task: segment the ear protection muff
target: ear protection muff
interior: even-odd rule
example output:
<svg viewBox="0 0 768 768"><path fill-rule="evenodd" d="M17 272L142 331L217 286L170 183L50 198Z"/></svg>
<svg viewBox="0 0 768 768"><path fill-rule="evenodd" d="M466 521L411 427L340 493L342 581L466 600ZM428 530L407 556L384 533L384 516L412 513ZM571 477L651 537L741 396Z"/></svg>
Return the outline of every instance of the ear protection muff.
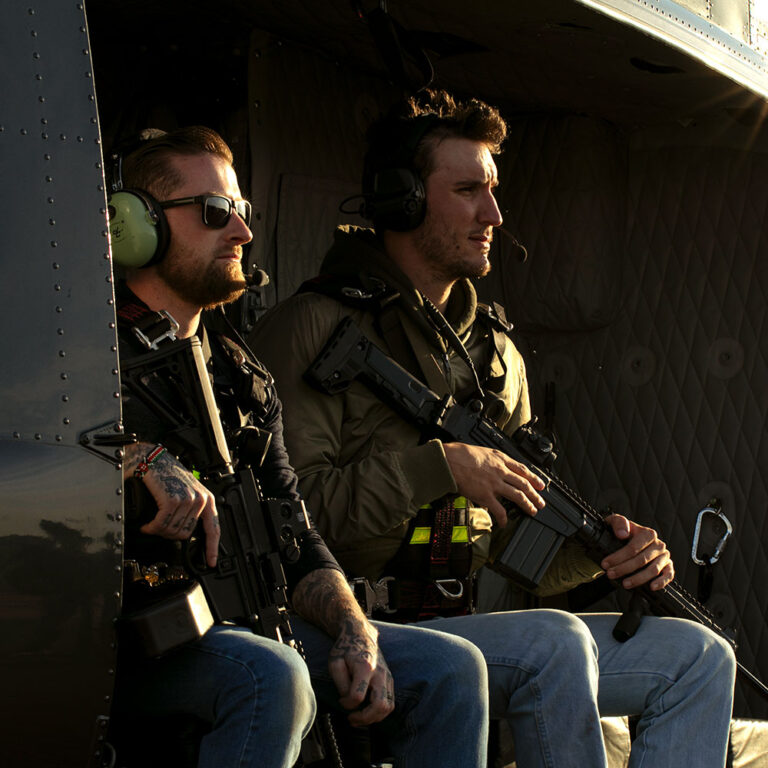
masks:
<svg viewBox="0 0 768 768"><path fill-rule="evenodd" d="M109 190L108 201L108 213L113 262L123 267L136 268L155 264L163 258L170 241L170 230L164 211L156 199L146 191L139 189L124 189L122 168L124 158L147 145L160 146L165 131L150 128L142 130L139 134L119 143L109 156L105 175Z"/></svg>
<svg viewBox="0 0 768 768"><path fill-rule="evenodd" d="M378 169L366 168L363 180L363 198L362 216L372 219L377 230L409 231L418 227L422 222L426 214L426 192L422 178L413 166L413 161L417 146L424 136L440 119L436 114L428 114L409 121L408 129L394 154L385 166Z"/></svg>
<svg viewBox="0 0 768 768"><path fill-rule="evenodd" d="M131 189L112 192L108 199L109 227L111 240L113 261L120 266L133 268L149 266L160 261L165 253L170 239L170 231L164 212L156 200L148 193L142 190Z"/></svg>
<svg viewBox="0 0 768 768"><path fill-rule="evenodd" d="M407 231L417 228L422 222L426 214L426 194L423 182L417 172L410 168L399 167L383 169L373 175L372 191L366 194L363 215L373 220L376 228L398 231Z"/></svg>

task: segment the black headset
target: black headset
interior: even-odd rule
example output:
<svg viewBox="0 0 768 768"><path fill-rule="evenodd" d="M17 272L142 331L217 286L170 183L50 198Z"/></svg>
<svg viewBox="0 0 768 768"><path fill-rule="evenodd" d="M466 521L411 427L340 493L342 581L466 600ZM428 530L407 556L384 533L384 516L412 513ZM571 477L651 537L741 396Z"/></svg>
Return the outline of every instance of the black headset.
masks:
<svg viewBox="0 0 768 768"><path fill-rule="evenodd" d="M133 268L145 267L158 263L164 256L170 241L170 229L165 214L158 201L143 189L123 189L122 170L123 158L147 141L160 137L155 134L146 139L144 131L140 139L124 145L110 156L108 187L110 191L108 197L109 227L113 261L117 265Z"/></svg>
<svg viewBox="0 0 768 768"><path fill-rule="evenodd" d="M377 230L409 231L419 227L426 214L426 194L423 180L413 164L414 156L419 143L425 135L440 119L438 115L428 114L409 120L402 139L393 154L378 168L372 167L370 161L366 165L363 176L363 204L360 212L364 217L372 220Z"/></svg>

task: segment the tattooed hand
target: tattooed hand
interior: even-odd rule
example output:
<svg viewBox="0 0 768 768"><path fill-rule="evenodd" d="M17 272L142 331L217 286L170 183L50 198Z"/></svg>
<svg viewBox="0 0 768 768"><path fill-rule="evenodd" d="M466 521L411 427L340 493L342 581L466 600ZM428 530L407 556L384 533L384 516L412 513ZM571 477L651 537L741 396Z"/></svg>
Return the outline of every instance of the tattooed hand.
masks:
<svg viewBox="0 0 768 768"><path fill-rule="evenodd" d="M363 614L342 574L336 570L320 569L310 573L299 582L293 594L293 604L298 613L336 639L329 656L329 671L339 693L341 706L352 711L348 719L353 726L364 726L383 720L395 708L394 680L377 643L378 632Z"/></svg>
<svg viewBox="0 0 768 768"><path fill-rule="evenodd" d="M169 539L183 540L190 538L200 518L205 533L206 547L206 561L211 568L216 565L220 535L218 515L213 495L200 481L169 453L165 452L152 463L143 478L144 483L156 502L158 509L156 516L152 521L141 526L141 532ZM131 477L138 464L153 446L145 442L127 446L123 469L124 477Z"/></svg>

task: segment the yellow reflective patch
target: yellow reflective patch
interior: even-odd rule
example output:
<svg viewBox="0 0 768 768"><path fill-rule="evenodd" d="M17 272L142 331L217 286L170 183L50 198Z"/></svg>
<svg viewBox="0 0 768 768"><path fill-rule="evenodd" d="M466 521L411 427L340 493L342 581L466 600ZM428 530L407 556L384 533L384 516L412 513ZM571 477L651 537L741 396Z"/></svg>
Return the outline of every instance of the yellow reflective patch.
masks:
<svg viewBox="0 0 768 768"><path fill-rule="evenodd" d="M468 526L454 526L452 532L451 543L468 543L469 541Z"/></svg>
<svg viewBox="0 0 768 768"><path fill-rule="evenodd" d="M415 527L409 544L429 544L431 533L431 527Z"/></svg>

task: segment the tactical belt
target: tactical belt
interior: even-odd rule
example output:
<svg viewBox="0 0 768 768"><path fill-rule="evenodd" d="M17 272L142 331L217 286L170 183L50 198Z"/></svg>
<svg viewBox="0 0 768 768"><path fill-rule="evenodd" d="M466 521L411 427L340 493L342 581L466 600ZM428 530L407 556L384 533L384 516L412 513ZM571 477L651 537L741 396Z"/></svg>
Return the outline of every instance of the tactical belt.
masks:
<svg viewBox="0 0 768 768"><path fill-rule="evenodd" d="M361 577L351 579L349 583L358 602L368 617L395 623L407 623L439 617L466 615L474 612L476 577L438 579L431 581L386 576L375 583Z"/></svg>
<svg viewBox="0 0 768 768"><path fill-rule="evenodd" d="M423 505L419 510L400 549L384 570L387 575L374 584L361 577L350 582L359 603L368 616L401 623L417 621L442 616L464 615L473 612L475 600L475 581L471 574L471 545L469 527L469 503L465 497L447 496L431 504Z"/></svg>

